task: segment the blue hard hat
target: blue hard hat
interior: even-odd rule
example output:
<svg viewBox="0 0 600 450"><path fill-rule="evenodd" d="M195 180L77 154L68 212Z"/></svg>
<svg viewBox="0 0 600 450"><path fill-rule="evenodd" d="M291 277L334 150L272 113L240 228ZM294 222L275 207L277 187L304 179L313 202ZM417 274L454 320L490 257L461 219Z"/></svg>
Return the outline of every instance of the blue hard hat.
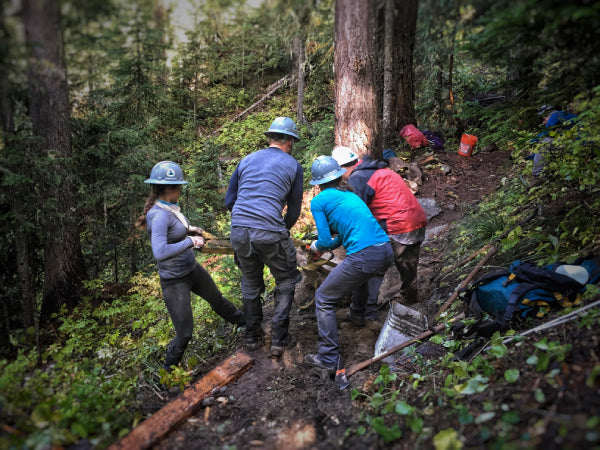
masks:
<svg viewBox="0 0 600 450"><path fill-rule="evenodd" d="M267 136L271 134L281 134L288 135L293 137L297 140L301 140L297 134L297 128L295 122L291 118L287 117L277 117L272 123L269 129L263 133Z"/></svg>
<svg viewBox="0 0 600 450"><path fill-rule="evenodd" d="M156 164L151 171L150 178L144 181L144 183L154 184L173 185L187 184L183 177L183 171L177 163L170 161L163 161Z"/></svg>
<svg viewBox="0 0 600 450"><path fill-rule="evenodd" d="M544 115L554 110L554 106L553 105L545 104L541 106L540 106L538 110L538 115Z"/></svg>
<svg viewBox="0 0 600 450"><path fill-rule="evenodd" d="M321 155L312 163L311 170L312 179L310 182L311 185L318 185L327 183L341 177L346 171L346 169L342 168L334 158L330 156L325 156Z"/></svg>

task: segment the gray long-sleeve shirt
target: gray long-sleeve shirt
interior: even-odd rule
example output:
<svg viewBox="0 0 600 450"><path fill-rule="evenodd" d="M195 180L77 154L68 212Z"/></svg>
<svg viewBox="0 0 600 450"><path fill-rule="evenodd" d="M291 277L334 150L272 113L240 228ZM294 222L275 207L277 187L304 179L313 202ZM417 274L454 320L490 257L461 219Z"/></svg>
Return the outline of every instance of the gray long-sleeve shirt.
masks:
<svg viewBox="0 0 600 450"><path fill-rule="evenodd" d="M231 212L231 226L239 226L271 231L282 231L289 230L297 221L301 210L303 190L303 170L301 165L289 154L278 148L272 147L254 152L240 161L231 178L225 200L226 206ZM287 214L282 218L282 210L287 204Z"/></svg>
<svg viewBox="0 0 600 450"><path fill-rule="evenodd" d="M183 277L191 272L195 266L196 262L194 252L192 248L193 244L192 240L187 235L187 228L177 219L175 215L155 205L148 212L146 217L147 225L147 230L150 238L153 254L157 262L159 274L162 279L170 279Z"/></svg>

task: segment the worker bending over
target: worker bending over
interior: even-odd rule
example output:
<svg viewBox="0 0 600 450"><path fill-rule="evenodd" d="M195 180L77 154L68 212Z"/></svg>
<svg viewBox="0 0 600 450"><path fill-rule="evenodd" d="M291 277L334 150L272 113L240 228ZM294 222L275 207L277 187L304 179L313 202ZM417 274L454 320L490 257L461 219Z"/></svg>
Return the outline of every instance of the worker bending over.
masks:
<svg viewBox="0 0 600 450"><path fill-rule="evenodd" d="M318 233L318 239L311 244L311 251L316 252L332 250L343 244L347 255L345 259L331 271L317 290L315 295L319 340L318 353L305 355L305 361L311 365L334 372L336 368L339 355L338 344L338 334L335 307L339 300L347 296L369 279L373 277L381 279L393 261L393 254L389 239L366 205L356 194L346 189L342 183L342 176L345 172L331 156L319 156L311 166L312 179L310 184L319 186L320 192L311 202L311 210ZM365 306L365 302L355 305L358 312L362 313Z"/></svg>
<svg viewBox="0 0 600 450"><path fill-rule="evenodd" d="M418 292L417 271L421 244L424 239L427 220L425 212L412 192L399 174L388 168L387 162L383 160L374 161L367 155L360 162L357 155L349 147L335 147L332 153L333 158L346 170L345 177L355 193L364 201L389 237L394 253L394 262L400 274L401 280L400 294L405 304L410 305L418 302ZM377 319L377 299L382 279L375 278L366 285L361 287L354 296L368 296L365 318L370 319ZM351 320L360 323L365 320L358 315L353 301L351 308Z"/></svg>

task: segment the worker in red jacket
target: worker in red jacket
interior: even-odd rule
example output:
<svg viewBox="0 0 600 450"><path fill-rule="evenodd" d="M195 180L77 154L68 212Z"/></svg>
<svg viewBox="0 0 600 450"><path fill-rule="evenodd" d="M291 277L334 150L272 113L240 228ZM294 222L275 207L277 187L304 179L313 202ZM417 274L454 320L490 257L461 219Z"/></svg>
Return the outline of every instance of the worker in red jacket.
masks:
<svg viewBox="0 0 600 450"><path fill-rule="evenodd" d="M331 156L347 171L344 175L356 194L368 205L374 216L389 236L394 252L394 261L401 277L401 285L400 294L406 304L418 303L418 293L417 272L421 242L425 239L426 214L416 198L399 174L388 168L387 162L383 160L374 161L368 155L359 161L358 155L348 147L335 147ZM377 319L377 299L381 283L375 280L354 295L368 295L367 308L362 319L353 313L351 304L350 320L360 325L365 319Z"/></svg>

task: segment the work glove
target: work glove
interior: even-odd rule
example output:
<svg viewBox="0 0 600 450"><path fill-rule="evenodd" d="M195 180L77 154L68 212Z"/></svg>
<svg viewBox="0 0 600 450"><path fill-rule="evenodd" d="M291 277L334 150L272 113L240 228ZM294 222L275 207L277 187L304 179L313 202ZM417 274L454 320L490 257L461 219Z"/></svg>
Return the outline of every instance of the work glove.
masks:
<svg viewBox="0 0 600 450"><path fill-rule="evenodd" d="M205 242L203 237L199 236L189 236L193 243L193 248L194 248L198 249L203 247Z"/></svg>
<svg viewBox="0 0 600 450"><path fill-rule="evenodd" d="M312 258L313 260L317 260L320 259L323 253L317 249L316 244L317 241L313 241L310 246L309 249L309 250L312 254Z"/></svg>

